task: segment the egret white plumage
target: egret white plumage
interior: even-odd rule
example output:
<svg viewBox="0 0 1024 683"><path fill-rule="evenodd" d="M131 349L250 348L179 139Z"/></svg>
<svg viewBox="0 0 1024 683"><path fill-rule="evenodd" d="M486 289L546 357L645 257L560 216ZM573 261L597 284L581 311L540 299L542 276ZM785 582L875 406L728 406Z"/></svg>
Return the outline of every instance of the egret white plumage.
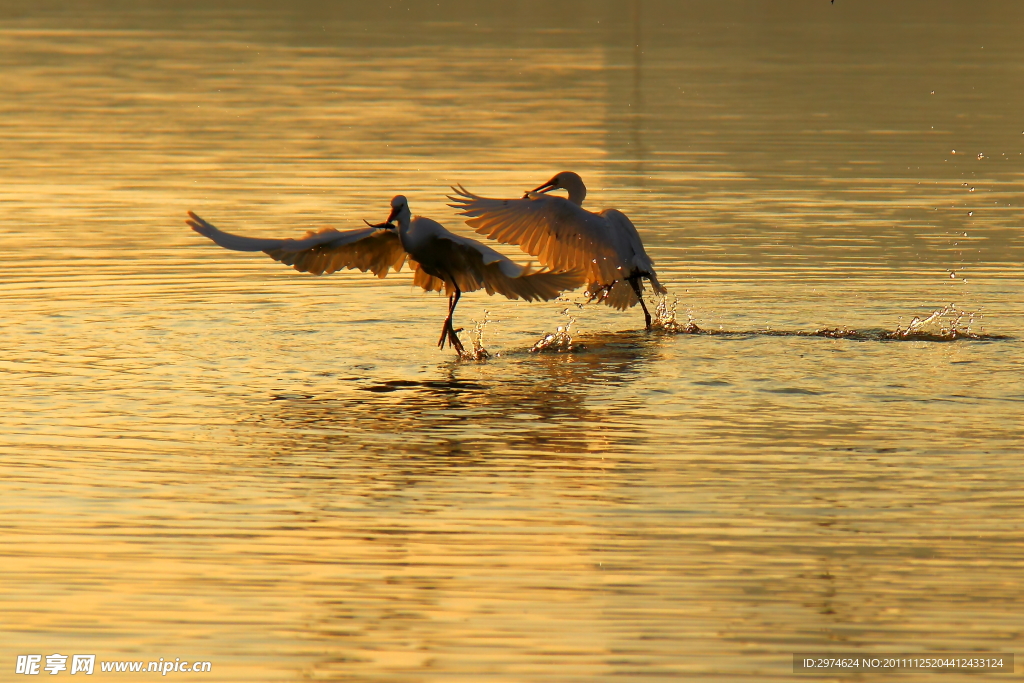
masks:
<svg viewBox="0 0 1024 683"><path fill-rule="evenodd" d="M668 291L658 282L653 262L647 254L636 228L624 214L614 208L595 213L581 208L587 192L581 177L573 172L561 172L542 185L528 192L520 199L493 199L477 196L460 185L452 188L456 195L448 197L476 232L501 242L520 246L523 251L538 257L543 265L552 269L582 268L586 274L591 300L598 300L622 311L640 303L644 311L646 328L651 330L651 317L643 298L643 277L649 281L654 292L664 295ZM567 189L569 198L546 194L555 189Z"/></svg>
<svg viewBox="0 0 1024 683"><path fill-rule="evenodd" d="M190 211L188 223L194 230L227 249L252 252L261 251L275 259L300 271L319 275L345 269L369 271L383 279L391 269L397 273L407 260L414 273L414 283L427 291L444 291L449 297L449 308L438 344L441 349L446 342L461 355L465 350L452 323L454 311L462 293L485 289L490 296L498 292L510 299L549 300L556 298L562 291L580 286L585 280L580 269L532 271L529 266L521 266L483 244L450 232L437 222L425 217L412 217L406 198L399 194L392 199L390 214L385 222L356 230L340 231L330 228L308 233L300 239L262 239L237 236L222 231Z"/></svg>

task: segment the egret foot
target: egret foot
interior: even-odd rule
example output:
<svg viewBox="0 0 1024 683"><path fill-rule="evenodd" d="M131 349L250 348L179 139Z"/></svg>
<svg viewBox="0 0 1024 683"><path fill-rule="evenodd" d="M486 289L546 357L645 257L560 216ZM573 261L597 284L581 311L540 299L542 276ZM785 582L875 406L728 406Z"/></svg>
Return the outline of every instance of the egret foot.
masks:
<svg viewBox="0 0 1024 683"><path fill-rule="evenodd" d="M464 353L464 347L456 333L463 330L463 328L454 329L450 318L447 318L444 323L438 345L439 348L443 349L446 342L455 350L461 355Z"/></svg>
<svg viewBox="0 0 1024 683"><path fill-rule="evenodd" d="M464 347L457 335L458 330L449 329L448 341L450 346L455 349L460 356L464 355L465 351Z"/></svg>

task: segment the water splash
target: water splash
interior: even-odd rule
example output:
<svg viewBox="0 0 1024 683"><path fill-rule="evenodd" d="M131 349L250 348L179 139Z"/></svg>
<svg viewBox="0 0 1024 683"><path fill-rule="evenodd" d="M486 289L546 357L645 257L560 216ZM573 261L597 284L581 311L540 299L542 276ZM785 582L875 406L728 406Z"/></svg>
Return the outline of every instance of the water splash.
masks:
<svg viewBox="0 0 1024 683"><path fill-rule="evenodd" d="M887 338L894 339L908 339L938 341L950 341L961 338L979 339L983 336L974 332L973 327L976 317L975 313L958 309L951 303L934 311L924 319L918 316L914 317L904 330L899 323L893 332L887 334Z"/></svg>
<svg viewBox="0 0 1024 683"><path fill-rule="evenodd" d="M652 331L664 334L687 334L703 336L746 337L819 337L839 340L887 342L902 341L951 342L961 340L990 341L1013 339L1008 336L986 333L983 327L975 328L976 323L980 323L983 315L958 309L953 303L936 310L926 317L915 316L905 329L899 323L895 330L880 328L858 330L845 326L819 328L812 331L765 328L757 330L702 329L695 324L693 316L689 314L686 323L677 319L677 299L664 296L653 310ZM560 312L568 318L568 322L553 333L548 333L530 348L528 352L575 352L587 348L574 340L571 328L576 321L567 308Z"/></svg>
<svg viewBox="0 0 1024 683"><path fill-rule="evenodd" d="M686 323L680 323L676 318L676 300L663 297L655 310L655 319L652 324L653 329L671 333L717 336L820 337L832 339L846 339L858 341L918 341L949 342L959 340L993 341L1012 338L1006 336L986 333L980 325L983 315L960 309L953 304L937 309L924 318L915 316L905 330L898 324L895 330L882 329L857 330L846 326L818 328L812 332L805 331L773 329L753 330L701 329L695 323L691 314Z"/></svg>
<svg viewBox="0 0 1024 683"><path fill-rule="evenodd" d="M586 348L583 344L575 343L571 331L571 327L576 321L567 308L561 311L561 315L566 316L568 320L565 325L557 326L555 333L548 333L531 347L530 352L535 353L547 352L564 353L576 352Z"/></svg>
<svg viewBox="0 0 1024 683"><path fill-rule="evenodd" d="M464 351L459 355L462 359L479 361L488 359L492 356L483 346L484 327L490 322L488 315L489 311L485 310L482 321L475 321L474 327L471 340L472 344L472 350L468 351Z"/></svg>
<svg viewBox="0 0 1024 683"><path fill-rule="evenodd" d="M698 334L704 331L695 324L692 314L687 312L688 321L682 324L677 318L677 311L678 299L673 296L670 303L668 295L664 295L660 299L655 309L652 324L652 330L675 334Z"/></svg>

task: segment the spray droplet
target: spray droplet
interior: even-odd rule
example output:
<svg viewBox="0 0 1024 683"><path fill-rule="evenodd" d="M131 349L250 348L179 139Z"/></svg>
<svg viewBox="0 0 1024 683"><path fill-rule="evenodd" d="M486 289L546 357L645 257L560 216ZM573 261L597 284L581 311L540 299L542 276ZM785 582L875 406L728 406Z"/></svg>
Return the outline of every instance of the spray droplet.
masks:
<svg viewBox="0 0 1024 683"><path fill-rule="evenodd" d="M975 192L975 188L973 187L972 186L969 190L969 192Z"/></svg>
<svg viewBox="0 0 1024 683"><path fill-rule="evenodd" d="M574 344L572 335L570 331L571 326L575 323L575 319L571 316L568 309L566 309L560 313L568 318L567 324L556 326L556 333L548 333L531 348L531 353L547 351L558 352L573 352L581 350L585 348L582 344Z"/></svg>
<svg viewBox="0 0 1024 683"><path fill-rule="evenodd" d="M968 214L969 218L971 216L973 216L973 211L969 211Z"/></svg>
<svg viewBox="0 0 1024 683"><path fill-rule="evenodd" d="M983 153L978 153L977 158L978 159L980 160L986 157L985 156Z"/></svg>
<svg viewBox="0 0 1024 683"><path fill-rule="evenodd" d="M956 154L956 150L954 148L951 152L951 154Z"/></svg>
<svg viewBox="0 0 1024 683"><path fill-rule="evenodd" d="M955 279L956 278L956 274L955 271L950 271L950 277L951 279Z"/></svg>

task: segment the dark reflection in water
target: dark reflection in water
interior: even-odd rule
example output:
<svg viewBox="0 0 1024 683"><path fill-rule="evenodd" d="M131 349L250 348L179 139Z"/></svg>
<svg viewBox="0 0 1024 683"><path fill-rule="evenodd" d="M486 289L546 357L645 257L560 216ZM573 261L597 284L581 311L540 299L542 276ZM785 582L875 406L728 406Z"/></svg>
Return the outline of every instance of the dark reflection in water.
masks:
<svg viewBox="0 0 1024 683"><path fill-rule="evenodd" d="M448 455L456 451L476 452L485 458L488 452L518 450L532 458L554 453L599 451L610 446L613 432L630 441L631 448L643 448L644 436L637 433L619 434L636 411L630 384L644 381L644 372L656 351L657 339L642 340L634 333L596 336L588 340L592 347L588 352L569 355L505 355L498 372L488 372L486 381L471 379L480 373L472 364L453 362L445 370L446 380L393 380L356 382L344 395L291 396L271 403L258 421L279 440L289 441L289 433L299 434L292 444L278 446L285 450L329 450L337 447ZM596 382L613 392L622 391L622 399L593 404L590 387Z"/></svg>

